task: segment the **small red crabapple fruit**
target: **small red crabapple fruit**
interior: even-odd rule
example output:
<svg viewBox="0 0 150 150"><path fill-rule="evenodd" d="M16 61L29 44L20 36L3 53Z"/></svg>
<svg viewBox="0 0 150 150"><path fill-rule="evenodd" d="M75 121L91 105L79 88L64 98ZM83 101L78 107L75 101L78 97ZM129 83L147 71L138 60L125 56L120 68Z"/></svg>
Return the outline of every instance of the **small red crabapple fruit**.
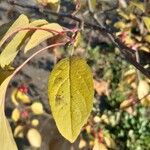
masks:
<svg viewBox="0 0 150 150"><path fill-rule="evenodd" d="M28 110L24 110L22 111L21 112L21 118L25 119L29 117L29 113Z"/></svg>
<svg viewBox="0 0 150 150"><path fill-rule="evenodd" d="M28 87L25 85L21 85L18 89L19 91L25 94L28 92Z"/></svg>

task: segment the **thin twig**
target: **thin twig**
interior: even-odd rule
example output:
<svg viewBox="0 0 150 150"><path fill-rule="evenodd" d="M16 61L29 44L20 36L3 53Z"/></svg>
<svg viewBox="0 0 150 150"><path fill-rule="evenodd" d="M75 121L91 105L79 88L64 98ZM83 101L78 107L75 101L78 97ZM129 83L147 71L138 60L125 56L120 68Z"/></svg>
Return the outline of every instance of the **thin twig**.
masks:
<svg viewBox="0 0 150 150"><path fill-rule="evenodd" d="M12 75L13 77L19 70L20 72L20 68L21 69L34 57L40 53L50 48L58 46L62 46L66 44L66 43L61 42L63 43L58 43L50 45L39 50L33 54L26 60L16 69Z"/></svg>
<svg viewBox="0 0 150 150"><path fill-rule="evenodd" d="M139 64L140 63L140 59L138 49L136 49L136 54L135 52L136 60ZM136 69L137 73L138 82L139 81L141 80L141 75L138 69Z"/></svg>

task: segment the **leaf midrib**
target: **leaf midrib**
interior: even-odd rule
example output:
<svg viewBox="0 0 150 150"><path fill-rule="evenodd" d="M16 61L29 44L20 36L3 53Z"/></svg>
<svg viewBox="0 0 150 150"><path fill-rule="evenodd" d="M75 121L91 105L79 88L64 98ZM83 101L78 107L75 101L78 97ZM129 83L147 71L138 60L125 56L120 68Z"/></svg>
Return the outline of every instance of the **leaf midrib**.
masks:
<svg viewBox="0 0 150 150"><path fill-rule="evenodd" d="M73 129L72 120L72 108L71 95L71 59L69 56L69 68L68 66L69 70L68 69L69 77L69 94L70 108L70 114L71 128L71 135L73 138L73 135L72 130L73 132L72 127Z"/></svg>

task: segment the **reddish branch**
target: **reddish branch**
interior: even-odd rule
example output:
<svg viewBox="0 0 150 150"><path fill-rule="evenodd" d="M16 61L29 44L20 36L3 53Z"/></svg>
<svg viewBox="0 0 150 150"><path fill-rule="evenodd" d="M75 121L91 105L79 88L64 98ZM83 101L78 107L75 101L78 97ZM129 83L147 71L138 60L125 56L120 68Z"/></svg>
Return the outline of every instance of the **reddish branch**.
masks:
<svg viewBox="0 0 150 150"><path fill-rule="evenodd" d="M57 13L45 8L42 12L41 12L39 7L37 6L21 4L16 1L10 0L9 2L13 5L19 6L19 7L31 9L37 12L45 15L46 17L49 14L59 17L68 18L75 21L81 23L79 24L85 23L83 24L85 28L89 28L91 29L100 31L103 34L108 36L111 40L114 45L119 48L120 51L124 57L126 61L127 61L133 65L139 70L146 76L149 78L150 78L150 72L149 70L144 68L141 64L136 61L135 56L135 51L131 48L127 47L119 38L115 36L115 32L110 28L106 28L101 26L102 25L90 23L83 20L77 17L72 15L73 14L61 13Z"/></svg>
<svg viewBox="0 0 150 150"><path fill-rule="evenodd" d="M11 38L17 33L24 30L32 31L35 30L41 30L49 32L53 34L58 35L58 34L62 36L66 33L69 32L73 32L73 33L78 31L76 30L64 29L63 31L59 31L52 29L45 28L39 27L22 27L20 28L19 28L15 30L9 34L5 37L4 38L0 44L0 49L6 41L10 38ZM66 36L70 42L71 39L67 36Z"/></svg>
<svg viewBox="0 0 150 150"><path fill-rule="evenodd" d="M37 51L33 54L26 60L16 69L12 75L13 76L25 66L32 58L44 51L51 48L61 46L63 46L67 43L60 42L62 43L58 43L50 45L41 49Z"/></svg>

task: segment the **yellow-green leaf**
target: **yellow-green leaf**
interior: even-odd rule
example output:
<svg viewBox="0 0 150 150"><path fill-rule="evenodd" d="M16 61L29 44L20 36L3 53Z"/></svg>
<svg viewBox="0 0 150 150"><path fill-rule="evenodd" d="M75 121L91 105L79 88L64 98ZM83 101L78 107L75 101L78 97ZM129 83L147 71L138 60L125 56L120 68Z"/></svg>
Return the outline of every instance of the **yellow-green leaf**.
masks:
<svg viewBox="0 0 150 150"><path fill-rule="evenodd" d="M88 4L90 11L94 12L96 7L96 0L88 0Z"/></svg>
<svg viewBox="0 0 150 150"><path fill-rule="evenodd" d="M49 9L50 9L55 12L59 12L60 8L60 3L58 2L56 3L48 3L48 5Z"/></svg>
<svg viewBox="0 0 150 150"><path fill-rule="evenodd" d="M6 80L5 78L5 80L0 86L0 133L1 131L0 136L0 149L3 150L17 150L17 147L13 138L12 132L9 124L5 116L4 109L4 103L6 90L9 82L12 76L10 74L9 78L8 76Z"/></svg>
<svg viewBox="0 0 150 150"><path fill-rule="evenodd" d="M30 30L26 30L18 32L6 46L3 50L0 56L0 64L2 68L3 68L8 65L13 61L16 56L18 52L18 49L23 40L29 31ZM28 28L33 27L40 26L48 23L47 21L42 19L36 20L32 22L29 25L29 21L28 19L25 15L21 15L14 23L10 29L9 30L4 37L1 42L3 43L3 40L5 40L5 38L17 29L25 27L30 27Z"/></svg>
<svg viewBox="0 0 150 150"><path fill-rule="evenodd" d="M14 122L17 122L20 118L20 112L18 108L15 108L12 113L11 117Z"/></svg>
<svg viewBox="0 0 150 150"><path fill-rule="evenodd" d="M1 150L17 150L17 147L13 138L12 132L9 124L8 121L5 116L3 112L0 112L0 132L1 132L0 136L0 140Z"/></svg>
<svg viewBox="0 0 150 150"><path fill-rule="evenodd" d="M2 68L3 68L8 65L13 61L16 56L18 52L18 51L17 49L20 44L25 36L27 32L28 31L20 31L22 32L18 32L20 33L16 35L6 47L5 47L0 56L0 64Z"/></svg>
<svg viewBox="0 0 150 150"><path fill-rule="evenodd" d="M25 48L25 52L26 52L40 44L42 42L49 38L54 37L52 36L57 35L57 33L53 31L54 32L50 32L42 30L37 30L39 31L35 31L31 37L31 38L27 44ZM50 23L52 24L48 24L40 27L47 29L54 30L60 32L64 30L62 28L59 24L55 23Z"/></svg>
<svg viewBox="0 0 150 150"><path fill-rule="evenodd" d="M24 138L22 137L24 136L23 133L24 126L20 125L16 126L16 128L14 130L14 137Z"/></svg>
<svg viewBox="0 0 150 150"><path fill-rule="evenodd" d="M150 18L148 17L143 17L143 20L148 31L150 32Z"/></svg>
<svg viewBox="0 0 150 150"><path fill-rule="evenodd" d="M115 23L114 26L115 27L119 29L123 29L122 30L126 27L126 25L123 21L119 21Z"/></svg>
<svg viewBox="0 0 150 150"><path fill-rule="evenodd" d="M144 51L150 53L150 48L145 46L141 46L140 48L139 46L139 49Z"/></svg>
<svg viewBox="0 0 150 150"><path fill-rule="evenodd" d="M145 8L144 3L140 2L138 2L130 1L130 4L136 7L142 11L143 12L145 12Z"/></svg>
<svg viewBox="0 0 150 150"><path fill-rule="evenodd" d="M73 46L76 48L77 47L78 47L81 41L82 37L80 32L78 32L75 38L75 41Z"/></svg>
<svg viewBox="0 0 150 150"><path fill-rule="evenodd" d="M18 99L16 97L18 90L19 89L14 89L12 92L11 96L11 100L14 105L17 106L19 105Z"/></svg>
<svg viewBox="0 0 150 150"><path fill-rule="evenodd" d="M27 15L26 17L24 14L20 15L16 21L15 21L6 33L5 35L0 42L0 47L4 41L9 34L13 33L14 30L15 32L15 30L28 24L29 24L29 19L28 21Z"/></svg>
<svg viewBox="0 0 150 150"><path fill-rule="evenodd" d="M19 45L20 45L25 36L27 32L28 31L20 31L20 32L16 34L13 38L6 46L3 50L0 56L0 66L3 68L11 63L17 54L18 53L17 49ZM26 27L29 23L29 22L28 18L24 15L21 15L14 23L5 35L4 37L0 42L0 46L1 46L9 34L11 35L11 33L17 29L22 27Z"/></svg>
<svg viewBox="0 0 150 150"><path fill-rule="evenodd" d="M71 142L74 142L79 134L82 127L86 122L92 109L93 101L93 96L94 92L92 75L91 71L89 67L86 63L85 60L79 57L71 57L62 60L57 64L56 65L50 75L49 82L48 90L49 98L49 102L51 107L52 113L59 131L65 138Z"/></svg>
<svg viewBox="0 0 150 150"><path fill-rule="evenodd" d="M119 11L118 14L122 17L127 20L129 20L129 15L127 14L123 11Z"/></svg>
<svg viewBox="0 0 150 150"><path fill-rule="evenodd" d="M146 42L150 43L150 34L149 34L145 36L144 39Z"/></svg>

